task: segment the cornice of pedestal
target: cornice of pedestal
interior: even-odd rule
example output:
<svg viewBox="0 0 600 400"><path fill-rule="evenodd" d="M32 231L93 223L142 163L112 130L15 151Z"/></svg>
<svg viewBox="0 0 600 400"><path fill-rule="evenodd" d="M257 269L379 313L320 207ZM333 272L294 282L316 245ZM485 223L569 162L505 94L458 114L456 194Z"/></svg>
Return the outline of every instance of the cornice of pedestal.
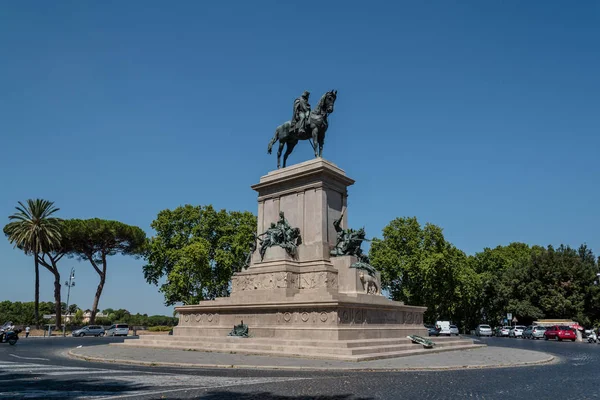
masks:
<svg viewBox="0 0 600 400"><path fill-rule="evenodd" d="M310 185L308 181L332 181L345 187L352 185L356 182L347 176L343 170L334 164L321 158L316 158L311 160L269 172L268 174L261 177L259 183L250 187L260 193L273 186L292 186L294 181L303 182L302 185Z"/></svg>

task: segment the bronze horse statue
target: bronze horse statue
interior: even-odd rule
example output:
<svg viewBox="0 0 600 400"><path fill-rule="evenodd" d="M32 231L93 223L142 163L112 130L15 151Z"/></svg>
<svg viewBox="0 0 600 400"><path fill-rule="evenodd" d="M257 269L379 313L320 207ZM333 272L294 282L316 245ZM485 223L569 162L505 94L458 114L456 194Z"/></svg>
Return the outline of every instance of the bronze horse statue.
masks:
<svg viewBox="0 0 600 400"><path fill-rule="evenodd" d="M325 135L328 127L328 115L334 111L334 105L337 95L337 90L333 90L325 93L321 98L317 106L310 113L309 121L307 124L306 134L300 136L292 126L291 121L287 121L277 127L274 136L268 145L268 154L271 154L272 148L275 143L279 140L279 146L277 154L277 168L280 169L280 160L284 145L287 145L283 160L283 168L285 168L287 159L292 152L299 140L308 140L312 139L311 145L314 151L315 157L322 157L322 153Z"/></svg>

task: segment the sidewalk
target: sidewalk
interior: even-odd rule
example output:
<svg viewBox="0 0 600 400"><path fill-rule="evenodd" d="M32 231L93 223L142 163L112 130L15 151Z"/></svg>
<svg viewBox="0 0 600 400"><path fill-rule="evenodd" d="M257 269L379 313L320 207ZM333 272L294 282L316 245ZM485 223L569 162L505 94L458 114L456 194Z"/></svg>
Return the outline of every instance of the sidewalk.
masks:
<svg viewBox="0 0 600 400"><path fill-rule="evenodd" d="M556 358L547 353L517 349L494 347L486 347L469 350L461 350L423 355L369 361L353 362L295 358L192 351L103 345L72 349L69 353L71 357L93 361L155 366L256 369L320 370L440 370L479 368L508 367L550 363Z"/></svg>

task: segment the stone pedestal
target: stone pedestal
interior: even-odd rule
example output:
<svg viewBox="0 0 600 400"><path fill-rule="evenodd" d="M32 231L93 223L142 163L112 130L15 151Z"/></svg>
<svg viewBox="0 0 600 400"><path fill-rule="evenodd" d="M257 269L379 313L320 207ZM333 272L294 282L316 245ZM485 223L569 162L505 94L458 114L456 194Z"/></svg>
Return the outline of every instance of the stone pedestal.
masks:
<svg viewBox="0 0 600 400"><path fill-rule="evenodd" d="M295 261L303 263L312 261L322 263L329 260L329 248L335 244L336 234L333 224L333 220L338 219L347 206L347 187L353 184L354 180L348 178L342 170L333 164L322 159L315 159L310 161L273 171L262 177L259 183L251 187L258 192L258 224L257 229L259 233L266 231L270 224L278 220L279 212L283 211L291 226L301 228L302 242L298 249L298 255ZM265 262L287 260L283 252L269 252L264 259ZM257 251L252 260L253 265L261 265L260 256ZM342 226L346 225L347 218L345 214Z"/></svg>
<svg viewBox="0 0 600 400"><path fill-rule="evenodd" d="M390 301L381 295L379 274L373 277L350 266L357 261L354 256L330 257L330 249L334 247L337 235L332 222L344 212L342 227L346 228L347 187L355 183L340 168L323 159L316 159L271 172L261 178L252 188L258 192L258 221L257 232L261 233L278 220L281 210L291 226L300 228L302 242L293 258L284 249L276 246L268 249L262 261L258 250L254 254L249 268L232 276L231 296L176 309L181 316L179 326L174 329L174 335L223 336L243 320L255 337L344 340L363 338L383 338L416 333L425 335L426 331L422 324L423 307L407 306L399 302Z"/></svg>
<svg viewBox="0 0 600 400"><path fill-rule="evenodd" d="M424 307L412 306L390 300L381 295L381 285L379 273L372 277L365 272L350 267L357 259L349 256L330 257L330 249L335 245L336 233L332 223L344 212L342 227L346 228L347 187L355 183L340 168L323 159L316 159L268 173L251 187L258 192L258 233L264 232L272 222L277 222L281 210L291 226L300 228L302 242L294 258L279 247L269 247L262 261L257 250L253 256L249 268L233 275L230 297L201 302L196 305L176 307L181 319L171 338L163 339L144 338L127 344L142 345L157 342L164 346L275 355L289 355L357 360L379 358L402 355L412 347L406 336L414 334L426 336L427 332L423 325ZM249 327L250 339L228 338L227 334L241 321Z"/></svg>

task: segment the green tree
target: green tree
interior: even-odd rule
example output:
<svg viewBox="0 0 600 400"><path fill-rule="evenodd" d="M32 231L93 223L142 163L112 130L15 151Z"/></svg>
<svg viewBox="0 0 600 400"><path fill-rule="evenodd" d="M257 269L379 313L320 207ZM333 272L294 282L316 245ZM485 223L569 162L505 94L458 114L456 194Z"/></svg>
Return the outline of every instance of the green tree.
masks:
<svg viewBox="0 0 600 400"><path fill-rule="evenodd" d="M531 247L523 243L513 242L506 246L498 246L493 249L487 248L471 257L470 261L480 278L482 287L481 300L481 306L483 310L482 320L492 324L500 323L507 313L512 313L519 321L523 322L544 316L542 311L534 306L528 299L537 288L530 286L529 272L532 254L540 253L542 248L538 246Z"/></svg>
<svg viewBox="0 0 600 400"><path fill-rule="evenodd" d="M583 325L590 325L595 314L594 305L599 290L593 285L598 269L597 261L589 248L583 244L578 250L562 245L555 249L551 246L532 257L530 274L531 287L538 289L530 299L531 303L542 310L545 315L552 318L571 318Z"/></svg>
<svg viewBox="0 0 600 400"><path fill-rule="evenodd" d="M67 311L68 311L69 314L75 314L79 309L80 308L76 305L78 304L70 304Z"/></svg>
<svg viewBox="0 0 600 400"><path fill-rule="evenodd" d="M65 231L65 221L60 222L60 228L61 236L60 245L49 251L46 251L38 257L39 264L46 268L46 269L54 275L54 291L56 322L57 328L62 327L62 311L66 306L66 304L61 302L61 279L58 267L58 263L63 257L71 252L70 240Z"/></svg>
<svg viewBox="0 0 600 400"><path fill-rule="evenodd" d="M5 226L3 230L7 236L9 241L28 255L33 255L35 272L34 323L39 325L39 255L51 250L60 244L61 237L60 230L60 219L52 216L52 215L60 210L55 207L53 202L41 199L29 199L26 206L20 202L16 209L19 211L9 217L10 223Z"/></svg>
<svg viewBox="0 0 600 400"><path fill-rule="evenodd" d="M139 256L144 253L146 238L144 231L138 227L132 226L116 221L104 220L95 218L84 220L74 219L65 221L65 231L68 237L71 248L71 254L82 260L87 260L98 274L100 278L95 295L90 320L91 324L95 323L95 318L98 311L98 305L106 281L107 265L107 258L117 254Z"/></svg>
<svg viewBox="0 0 600 400"><path fill-rule="evenodd" d="M159 287L165 297L165 305L172 305L178 303L193 304L199 301L229 295L229 283L232 275L242 264L256 228L256 218L252 213L222 210L217 211L211 206L199 206L185 205L172 210L162 210L150 226L157 232L155 236L150 239L148 251L146 255L147 263L144 267L144 276L147 282L158 286L161 278L166 277L166 282Z"/></svg>
<svg viewBox="0 0 600 400"><path fill-rule="evenodd" d="M84 314L83 310L79 309L78 308L73 319L73 324L76 325L81 325L83 322L83 314Z"/></svg>
<svg viewBox="0 0 600 400"><path fill-rule="evenodd" d="M468 313L478 309L477 294L480 290L480 281L464 253L445 240L441 228L429 223L422 227L414 216L413 218L398 218L390 222L383 230L383 239L374 239L370 251L371 262L381 273L383 287L389 290L392 299L410 304L427 306L425 319L431 321L442 318L463 322L463 326L478 318Z"/></svg>

